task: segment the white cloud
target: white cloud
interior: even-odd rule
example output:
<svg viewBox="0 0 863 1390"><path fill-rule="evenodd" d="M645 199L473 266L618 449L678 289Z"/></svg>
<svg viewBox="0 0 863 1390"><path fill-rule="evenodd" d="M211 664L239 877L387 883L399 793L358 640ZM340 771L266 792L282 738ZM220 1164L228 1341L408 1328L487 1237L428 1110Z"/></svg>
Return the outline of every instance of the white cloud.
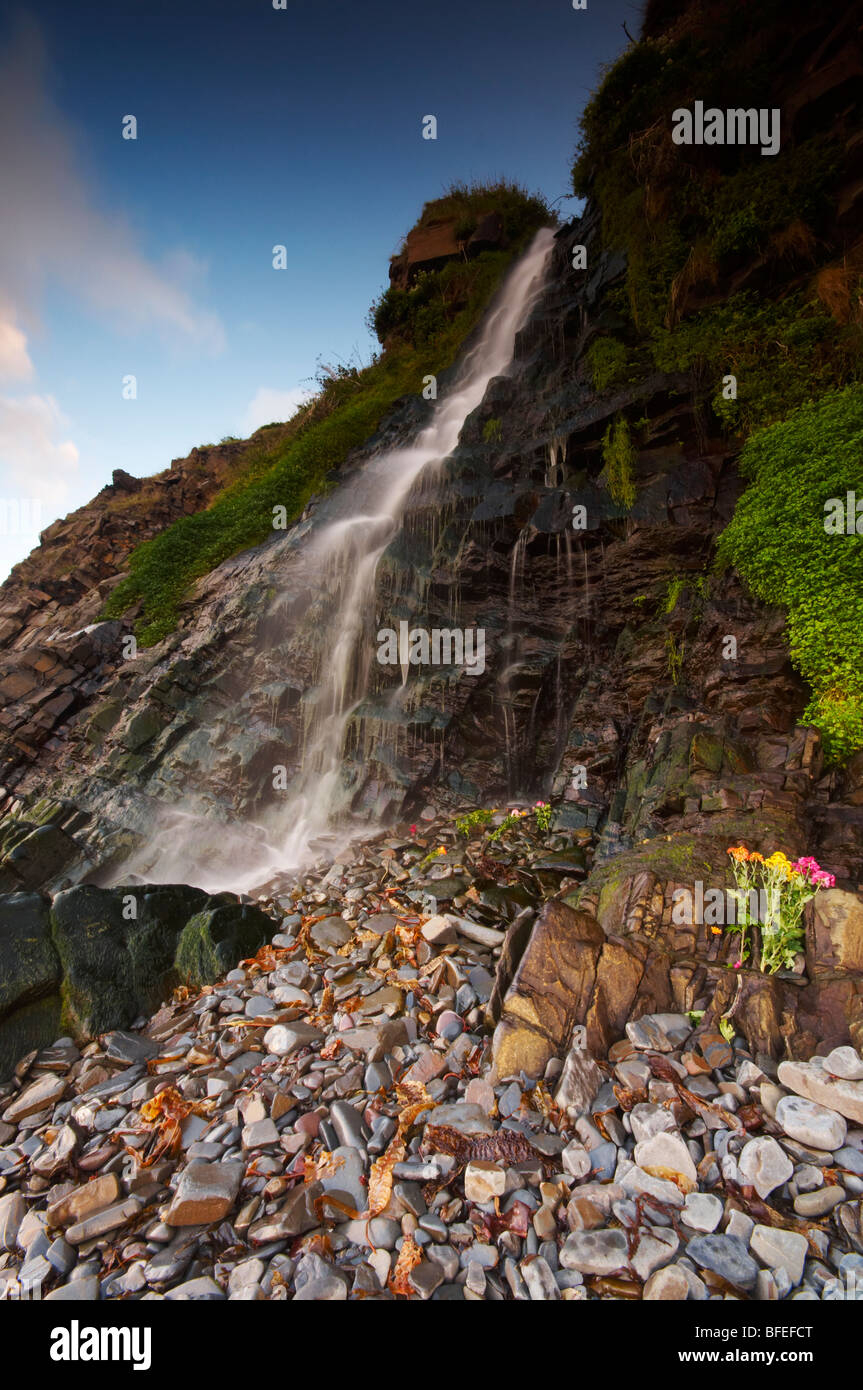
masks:
<svg viewBox="0 0 863 1390"><path fill-rule="evenodd" d="M54 399L48 395L31 394L15 398L0 396L0 554L0 579L4 578L10 568L38 545L39 532L62 511L78 467L78 450L70 439L64 438L66 422Z"/></svg>
<svg viewBox="0 0 863 1390"><path fill-rule="evenodd" d="M23 23L0 69L0 126L5 134L0 149L0 187L3 191L3 236L0 242L0 288L13 310L12 321L35 322L45 282L57 282L124 332L152 328L215 352L225 347L224 331L217 316L199 307L185 285L201 281L201 265L184 250L172 252L160 268L138 251L134 231L122 216L102 213L83 173L69 123L54 106L46 90L45 63L39 32L32 23Z"/></svg>
<svg viewBox="0 0 863 1390"><path fill-rule="evenodd" d="M311 393L304 388L299 387L288 390L260 387L246 409L243 419L243 432L250 434L262 425L278 421L282 422L290 419L300 406L310 399Z"/></svg>
<svg viewBox="0 0 863 1390"><path fill-rule="evenodd" d="M26 336L13 320L0 314L0 381L19 380L29 380L33 374L33 365L28 353Z"/></svg>
<svg viewBox="0 0 863 1390"><path fill-rule="evenodd" d="M15 398L0 396L0 468L2 472L2 490L4 497L37 499L46 506L56 510L66 497L78 466L78 450L71 440L63 438L66 422L55 400L47 395L32 394Z"/></svg>

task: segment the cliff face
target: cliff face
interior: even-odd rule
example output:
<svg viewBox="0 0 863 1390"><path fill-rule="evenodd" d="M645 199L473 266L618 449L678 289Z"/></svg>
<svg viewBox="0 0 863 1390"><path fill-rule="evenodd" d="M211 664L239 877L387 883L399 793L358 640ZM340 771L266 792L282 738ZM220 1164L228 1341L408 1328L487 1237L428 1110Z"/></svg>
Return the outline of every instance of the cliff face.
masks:
<svg viewBox="0 0 863 1390"><path fill-rule="evenodd" d="M614 978L633 982L608 1008L613 1022L652 1007L690 1008L724 967L703 928L685 940L670 929L673 891L696 878L721 882L729 844L815 856L841 881L830 921L810 955L808 983L777 985L751 1025L767 1049L801 1031L815 1040L829 1019L838 1041L861 1026L858 889L863 879L863 756L826 771L819 732L803 720L809 692L788 658L784 611L754 599L733 570L714 571L715 544L741 496L739 420L727 428L706 403L718 389L699 352L664 365L645 355L630 314L634 254L616 246L599 198L556 236L548 279L518 340L511 372L493 380L445 464L421 477L376 572L374 633L383 627L483 629L487 637L484 673L411 668L404 690L400 673L377 666L348 723L334 811L370 825L415 815L430 800L443 809L541 795L554 798L557 827L579 846L591 871L579 899L623 952ZM3 708L6 813L0 890L41 889L135 873L146 879L231 883L263 822L275 844L292 829L284 792L302 772L307 724L339 634L332 576L317 561L313 544L326 524L361 513L364 466L377 450L414 439L432 407L417 395L404 399L375 436L337 471L333 492L312 504L297 525L212 570L188 596L177 633L128 660L123 641L136 614L63 638L55 632L92 625L132 546L179 511L202 506L221 478L222 456L208 459L206 482L190 463L155 489L153 508L133 524L121 505L94 504L47 534L43 548L4 585ZM792 140L829 135L842 154L818 228L819 251L737 246L704 273L678 280L670 326L746 291L770 302L807 290L819 265L855 258L861 235L860 144L850 83L860 48L836 53L834 16L811 16L807 63L782 69L765 98L791 113ZM87 554L64 575L69 546Z"/></svg>

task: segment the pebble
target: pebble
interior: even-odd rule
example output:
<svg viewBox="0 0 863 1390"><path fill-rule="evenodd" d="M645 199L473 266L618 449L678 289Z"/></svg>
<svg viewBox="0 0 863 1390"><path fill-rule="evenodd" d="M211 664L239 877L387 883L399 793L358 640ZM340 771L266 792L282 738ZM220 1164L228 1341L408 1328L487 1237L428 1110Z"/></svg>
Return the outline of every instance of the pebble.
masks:
<svg viewBox="0 0 863 1390"><path fill-rule="evenodd" d="M851 1046L842 1046L832 1050L824 1060L824 1070L834 1077L855 1081L863 1080L863 1060Z"/></svg>
<svg viewBox="0 0 863 1390"><path fill-rule="evenodd" d="M685 1272L677 1266L669 1265L655 1271L646 1281L642 1294L643 1301L684 1301L689 1295L689 1283Z"/></svg>
<svg viewBox="0 0 863 1390"><path fill-rule="evenodd" d="M749 1139L743 1148L738 1162L739 1172L744 1182L754 1187L759 1197L765 1200L775 1189L790 1179L794 1171L792 1163L775 1139L767 1137Z"/></svg>
<svg viewBox="0 0 863 1390"><path fill-rule="evenodd" d="M467 1165L464 1172L464 1184L465 1196L468 1201L482 1204L490 1202L504 1193L506 1185L506 1170L496 1163L476 1159Z"/></svg>
<svg viewBox="0 0 863 1390"><path fill-rule="evenodd" d="M794 1200L794 1209L797 1214L808 1219L816 1219L827 1214L847 1197L843 1186L836 1185L823 1187L814 1191L798 1194Z"/></svg>
<svg viewBox="0 0 863 1390"><path fill-rule="evenodd" d="M750 1251L773 1270L784 1269L792 1285L799 1284L803 1276L804 1266L809 1247L805 1236L780 1228L756 1224L750 1238Z"/></svg>
<svg viewBox="0 0 863 1390"><path fill-rule="evenodd" d="M784 1097L777 1105L775 1118L786 1134L804 1144L820 1150L834 1150L844 1146L847 1129L847 1123L843 1116L811 1100L796 1095Z"/></svg>
<svg viewBox="0 0 863 1390"><path fill-rule="evenodd" d="M710 1194L691 1192L686 1197L681 1215L682 1221L690 1228L703 1233L711 1233L716 1230L724 1214L723 1203L719 1198Z"/></svg>
<svg viewBox="0 0 863 1390"><path fill-rule="evenodd" d="M745 1291L751 1290L757 1281L758 1266L748 1253L744 1243L735 1236L713 1234L693 1238L687 1246L687 1256L699 1267L716 1273L733 1285Z"/></svg>

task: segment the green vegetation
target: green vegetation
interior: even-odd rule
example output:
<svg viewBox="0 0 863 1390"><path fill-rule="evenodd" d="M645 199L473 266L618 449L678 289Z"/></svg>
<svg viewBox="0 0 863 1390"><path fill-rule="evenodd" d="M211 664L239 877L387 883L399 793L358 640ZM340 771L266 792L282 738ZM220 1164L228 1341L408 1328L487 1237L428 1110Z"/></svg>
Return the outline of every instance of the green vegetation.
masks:
<svg viewBox="0 0 863 1390"><path fill-rule="evenodd" d="M745 433L784 417L790 410L832 387L844 385L859 373L860 331L855 323L839 324L818 305L799 292L779 301L760 301L750 294L739 293L720 305L681 321L672 330L660 325L652 329L649 351L655 366L666 372L691 372L712 394L711 403L715 416L727 425ZM721 379L730 373L737 378L737 399L723 399Z"/></svg>
<svg viewBox="0 0 863 1390"><path fill-rule="evenodd" d="M700 619L705 601L709 592L710 578L706 573L696 574L674 574L669 580L658 606L658 613L663 616L670 616L675 610L684 590L689 589L692 596L692 606L695 618Z"/></svg>
<svg viewBox="0 0 863 1390"><path fill-rule="evenodd" d="M635 502L636 492L632 471L633 464L637 456L631 441L628 424L625 417L620 416L606 429L602 442L602 454L606 475L608 490L613 500L629 511Z"/></svg>
<svg viewBox="0 0 863 1390"><path fill-rule="evenodd" d="M682 674L685 651L685 641L682 637L679 642L673 633L668 633L665 644L668 673L674 686L678 686Z"/></svg>
<svg viewBox="0 0 863 1390"><path fill-rule="evenodd" d="M590 346L586 354L586 359L594 387L598 391L603 391L625 379L629 356L626 345L611 337L602 337L595 340Z"/></svg>
<svg viewBox="0 0 863 1390"><path fill-rule="evenodd" d="M440 198L429 201L423 207L417 226L426 227L451 218L457 218L456 232L457 237L470 226L469 237L483 217L490 213L497 213L502 217L504 240L511 246L525 243L541 225L547 225L554 220L542 195L529 193L524 187L515 182L500 178L493 182L453 182Z"/></svg>
<svg viewBox="0 0 863 1390"><path fill-rule="evenodd" d="M458 834L466 838L470 838L472 831L477 828L488 825L493 820L493 811L481 808L456 819L456 829Z"/></svg>
<svg viewBox="0 0 863 1390"><path fill-rule="evenodd" d="M784 421L754 433L744 447L740 469L750 484L738 503L734 517L718 542L720 560L734 565L754 593L767 602L787 607L790 651L796 667L813 688L805 717L821 729L828 758L837 763L863 747L863 545L859 536L825 532L825 503L832 498L844 499L850 490L863 499L863 386L855 385L798 408Z"/></svg>
<svg viewBox="0 0 863 1390"><path fill-rule="evenodd" d="M485 443L500 443L502 440L502 427L501 420L496 417L492 417L484 424L482 437Z"/></svg>
<svg viewBox="0 0 863 1390"><path fill-rule="evenodd" d="M135 630L142 647L157 643L176 627L180 605L193 582L234 554L265 541L272 533L274 507L284 507L289 523L300 515L311 498L332 486L331 472L342 464L349 452L366 441L403 395L420 392L425 375L441 373L453 362L465 338L474 328L518 248L516 233L527 233L552 220L544 204L512 186L497 185L485 190L452 189L439 204L472 199L476 213L494 208L503 187L507 191L500 209L514 239L511 249L478 256L468 263L451 262L439 273L422 277L422 286L407 315L410 341L396 340L367 366L321 366L318 373L319 394L301 407L273 441L270 426L258 431L235 479L216 496L206 510L182 518L132 552L129 575L113 590L102 616L117 617L140 604ZM427 203L423 217L436 205Z"/></svg>
<svg viewBox="0 0 863 1390"><path fill-rule="evenodd" d="M831 128L796 142L786 136L778 155L765 159L755 147L676 147L671 137L671 113L679 107L762 108L788 58L788 34L799 18L802 30L812 20L804 0L755 0L737 10L733 27L720 6L698 6L696 23L677 23L665 32L659 20L610 67L584 112L573 174L574 192L599 204L604 247L626 252L626 275L606 299L622 322L614 331L624 351L595 344L587 359L596 390L606 389L624 371L654 369L685 379L700 433L730 433L743 444L742 469L750 483L718 548L762 599L787 606L791 659L813 688L806 716L822 730L829 758L838 762L863 745L863 594L859 540L824 533L823 502L863 488L860 440L860 366L863 359L863 255L845 249L835 230L838 188L855 174L846 152L859 122L852 105L825 120ZM602 450L622 456L614 468L606 456L610 491L626 486L625 441L608 432ZM666 655L672 680L682 673L683 647L670 636ZM659 608L667 615L675 608L682 588L675 579Z"/></svg>
<svg viewBox="0 0 863 1390"><path fill-rule="evenodd" d="M481 296L484 302L496 286L512 258L509 251L486 251L470 261L451 261L439 271L421 272L409 289L391 285L373 305L370 314L370 323L380 342L390 347L398 341L416 348L425 348L433 344L438 337L448 331L463 312L466 305Z"/></svg>

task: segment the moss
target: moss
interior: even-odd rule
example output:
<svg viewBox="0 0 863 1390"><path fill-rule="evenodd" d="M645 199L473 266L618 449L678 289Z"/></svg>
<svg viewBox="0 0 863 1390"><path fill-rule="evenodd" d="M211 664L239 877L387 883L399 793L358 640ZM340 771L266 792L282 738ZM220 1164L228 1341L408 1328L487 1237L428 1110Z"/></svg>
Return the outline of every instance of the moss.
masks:
<svg viewBox="0 0 863 1390"><path fill-rule="evenodd" d="M637 456L631 442L628 424L624 416L620 416L607 428L602 441L602 455L608 490L613 500L628 511L632 508L636 495L632 469Z"/></svg>
<svg viewBox="0 0 863 1390"><path fill-rule="evenodd" d="M843 385L858 374L862 341L857 324L838 325L817 301L800 290L780 300L760 301L751 294L739 293L726 302L680 322L674 328L654 327L650 340L650 354L655 365L665 373L692 373L721 423L745 433L786 416L790 410L833 386ZM723 400L722 379L729 374L736 378L737 399Z"/></svg>
<svg viewBox="0 0 863 1390"><path fill-rule="evenodd" d="M590 346L586 354L586 360L595 390L601 392L622 381L626 378L629 356L626 345L611 337L602 337L595 340Z"/></svg>
<svg viewBox="0 0 863 1390"><path fill-rule="evenodd" d="M241 959L252 957L272 933L273 921L257 908L227 903L200 911L186 923L178 941L175 958L175 970L182 981L196 989L217 979Z"/></svg>

